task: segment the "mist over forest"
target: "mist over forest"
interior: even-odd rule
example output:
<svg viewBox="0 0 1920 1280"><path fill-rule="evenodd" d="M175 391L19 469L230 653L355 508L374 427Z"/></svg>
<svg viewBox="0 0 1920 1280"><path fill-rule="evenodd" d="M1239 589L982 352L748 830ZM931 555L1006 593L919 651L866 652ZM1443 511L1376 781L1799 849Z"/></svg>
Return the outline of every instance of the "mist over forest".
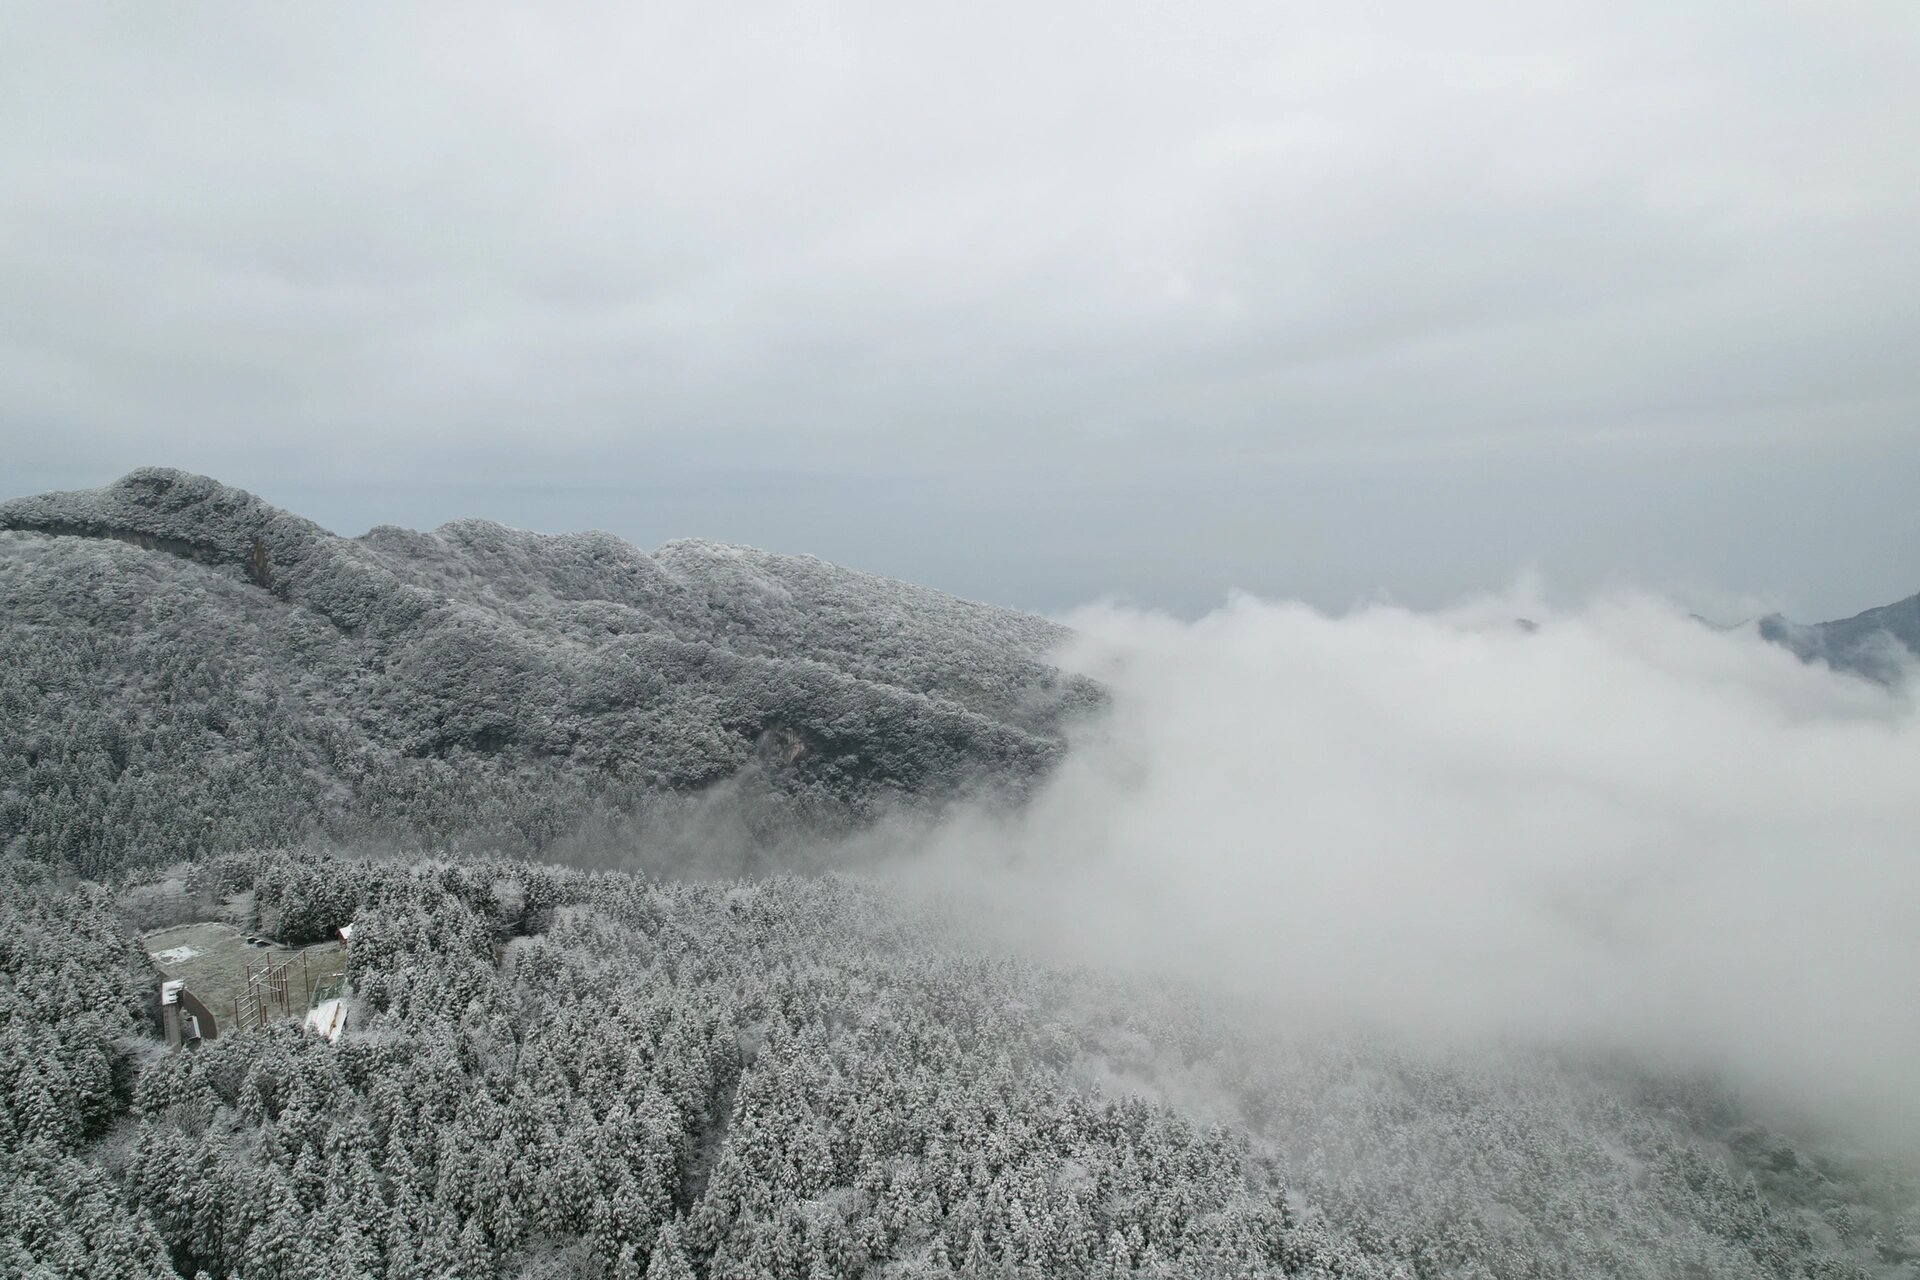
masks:
<svg viewBox="0 0 1920 1280"><path fill-rule="evenodd" d="M1920 14L1914 0L1367 0L861 0L0 4L0 1280L1920 1280Z"/></svg>
<svg viewBox="0 0 1920 1280"><path fill-rule="evenodd" d="M1913 1019L1917 720L1911 601L1834 624L1710 623L1656 597L1619 592L1561 601L1529 582L1434 613L1375 603L1338 615L1244 595L1193 621L1107 604L1048 621L805 558L689 541L645 552L606 535L541 536L478 520L345 538L210 478L150 468L103 487L0 503L0 1088L1 1272L25 1276L708 1277L840 1276L1901 1277L1920 1272L1920 1025ZM171 1048L159 989L214 938L247 965L299 958L306 978L279 1018L212 1000L199 1038Z"/></svg>

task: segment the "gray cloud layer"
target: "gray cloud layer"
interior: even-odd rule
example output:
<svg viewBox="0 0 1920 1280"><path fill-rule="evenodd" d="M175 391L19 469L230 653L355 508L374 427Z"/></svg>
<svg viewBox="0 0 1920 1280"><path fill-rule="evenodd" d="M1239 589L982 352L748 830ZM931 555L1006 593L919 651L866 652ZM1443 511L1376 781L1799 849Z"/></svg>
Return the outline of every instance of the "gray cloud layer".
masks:
<svg viewBox="0 0 1920 1280"><path fill-rule="evenodd" d="M520 7L9 6L0 60L0 427L10 491L86 482L150 461L208 470L343 527L481 513L552 528L602 524L642 541L695 532L809 551L1041 607L1117 589L1191 608L1233 582L1337 603L1382 587L1421 600L1486 585L1533 558L1576 582L1622 576L1780 593L1803 615L1843 612L1910 592L1920 527L1908 498L1920 476L1920 237L1920 20L1908 4L1138 5L1043 4Z"/></svg>

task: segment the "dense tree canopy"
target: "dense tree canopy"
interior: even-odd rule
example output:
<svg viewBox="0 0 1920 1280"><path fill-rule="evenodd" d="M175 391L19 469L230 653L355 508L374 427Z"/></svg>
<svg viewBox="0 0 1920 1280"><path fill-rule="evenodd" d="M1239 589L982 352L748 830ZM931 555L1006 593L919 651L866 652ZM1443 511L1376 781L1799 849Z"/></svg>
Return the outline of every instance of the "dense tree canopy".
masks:
<svg viewBox="0 0 1920 1280"><path fill-rule="evenodd" d="M133 897L9 864L0 985L0 1141L17 1176L6 1193L0 1269L16 1275L326 1277L1320 1276L1325 1277L1892 1276L1920 1259L1913 1186L1860 1162L1824 1160L1742 1120L1732 1100L1708 1085L1581 1068L1545 1055L1457 1058L1362 1041L1295 1043L1185 993L1037 966L976 949L953 923L840 876L687 884L497 860L345 861L308 854L239 854L213 859L184 873L202 900L244 890L264 920L353 921L351 1032L336 1046L288 1022L170 1055L156 1047L145 1002L151 979L115 908Z"/></svg>
<svg viewBox="0 0 1920 1280"><path fill-rule="evenodd" d="M147 470L101 490L0 503L0 1276L604 1280L824 1280L828 1277L1334 1277L1421 1280L1920 1277L1920 1197L1910 1176L1806 1133L1777 1133L1722 1085L1526 1046L1451 1052L1285 1024L1183 988L1042 965L984 945L957 920L849 874L794 875L795 840L978 791L1015 798L1057 758L1072 717L1101 694L1048 666L1052 624L808 560L689 541L644 554L604 534L540 537L477 521L345 539L204 478ZM332 1043L290 1020L167 1052L140 929L221 916L292 945L328 939L351 920L345 1037ZM685 867L699 853L699 879L559 865Z"/></svg>
<svg viewBox="0 0 1920 1280"><path fill-rule="evenodd" d="M384 527L348 540L205 478L150 469L103 489L0 503L0 836L0 848L92 872L316 836L410 844L450 839L520 853L594 844L611 831L672 829L693 806L710 829L716 784L726 783L738 862L775 830L839 829L893 806L924 806L975 788L1018 792L1056 756L1065 717L1098 701L1094 687L1062 676L1043 659L1065 633L1043 620L811 560L701 542L673 542L651 557L605 534L544 536L466 520L426 534Z"/></svg>

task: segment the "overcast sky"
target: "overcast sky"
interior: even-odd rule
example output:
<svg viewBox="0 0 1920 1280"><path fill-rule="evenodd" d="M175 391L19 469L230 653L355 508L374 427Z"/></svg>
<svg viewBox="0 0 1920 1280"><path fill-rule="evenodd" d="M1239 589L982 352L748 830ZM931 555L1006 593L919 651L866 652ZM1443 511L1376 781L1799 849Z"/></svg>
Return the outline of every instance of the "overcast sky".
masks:
<svg viewBox="0 0 1920 1280"><path fill-rule="evenodd" d="M1536 568L1565 588L1632 581L1732 614L1774 604L1812 620L1920 591L1920 7L1888 3L1152 3L977 0L960 4L376 6L6 4L0 64L0 495L99 483L145 463L204 470L346 533L478 514L548 531L601 526L646 545L689 534L812 553L1006 603L1054 610L1104 594L1194 612L1235 586L1335 607L1370 597L1433 605Z"/></svg>

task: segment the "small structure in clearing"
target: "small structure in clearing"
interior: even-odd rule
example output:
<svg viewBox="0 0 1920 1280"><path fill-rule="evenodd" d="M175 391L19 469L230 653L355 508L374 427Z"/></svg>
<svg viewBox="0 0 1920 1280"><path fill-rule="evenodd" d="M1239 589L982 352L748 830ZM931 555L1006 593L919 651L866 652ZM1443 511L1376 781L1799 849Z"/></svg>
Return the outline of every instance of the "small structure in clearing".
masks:
<svg viewBox="0 0 1920 1280"><path fill-rule="evenodd" d="M336 993L345 965L344 943L330 942L302 948L283 947L253 939L229 923L205 921L155 931L143 936L142 944L165 980L180 981L203 1009L199 1019L201 1035L207 1038L245 1026L256 1026L281 1017L305 1017L317 998Z"/></svg>
<svg viewBox="0 0 1920 1280"><path fill-rule="evenodd" d="M344 1031L346 1020L346 1008L343 1000L337 997L319 1001L307 1014L306 1025L308 1029L321 1035L331 1043L337 1043Z"/></svg>

